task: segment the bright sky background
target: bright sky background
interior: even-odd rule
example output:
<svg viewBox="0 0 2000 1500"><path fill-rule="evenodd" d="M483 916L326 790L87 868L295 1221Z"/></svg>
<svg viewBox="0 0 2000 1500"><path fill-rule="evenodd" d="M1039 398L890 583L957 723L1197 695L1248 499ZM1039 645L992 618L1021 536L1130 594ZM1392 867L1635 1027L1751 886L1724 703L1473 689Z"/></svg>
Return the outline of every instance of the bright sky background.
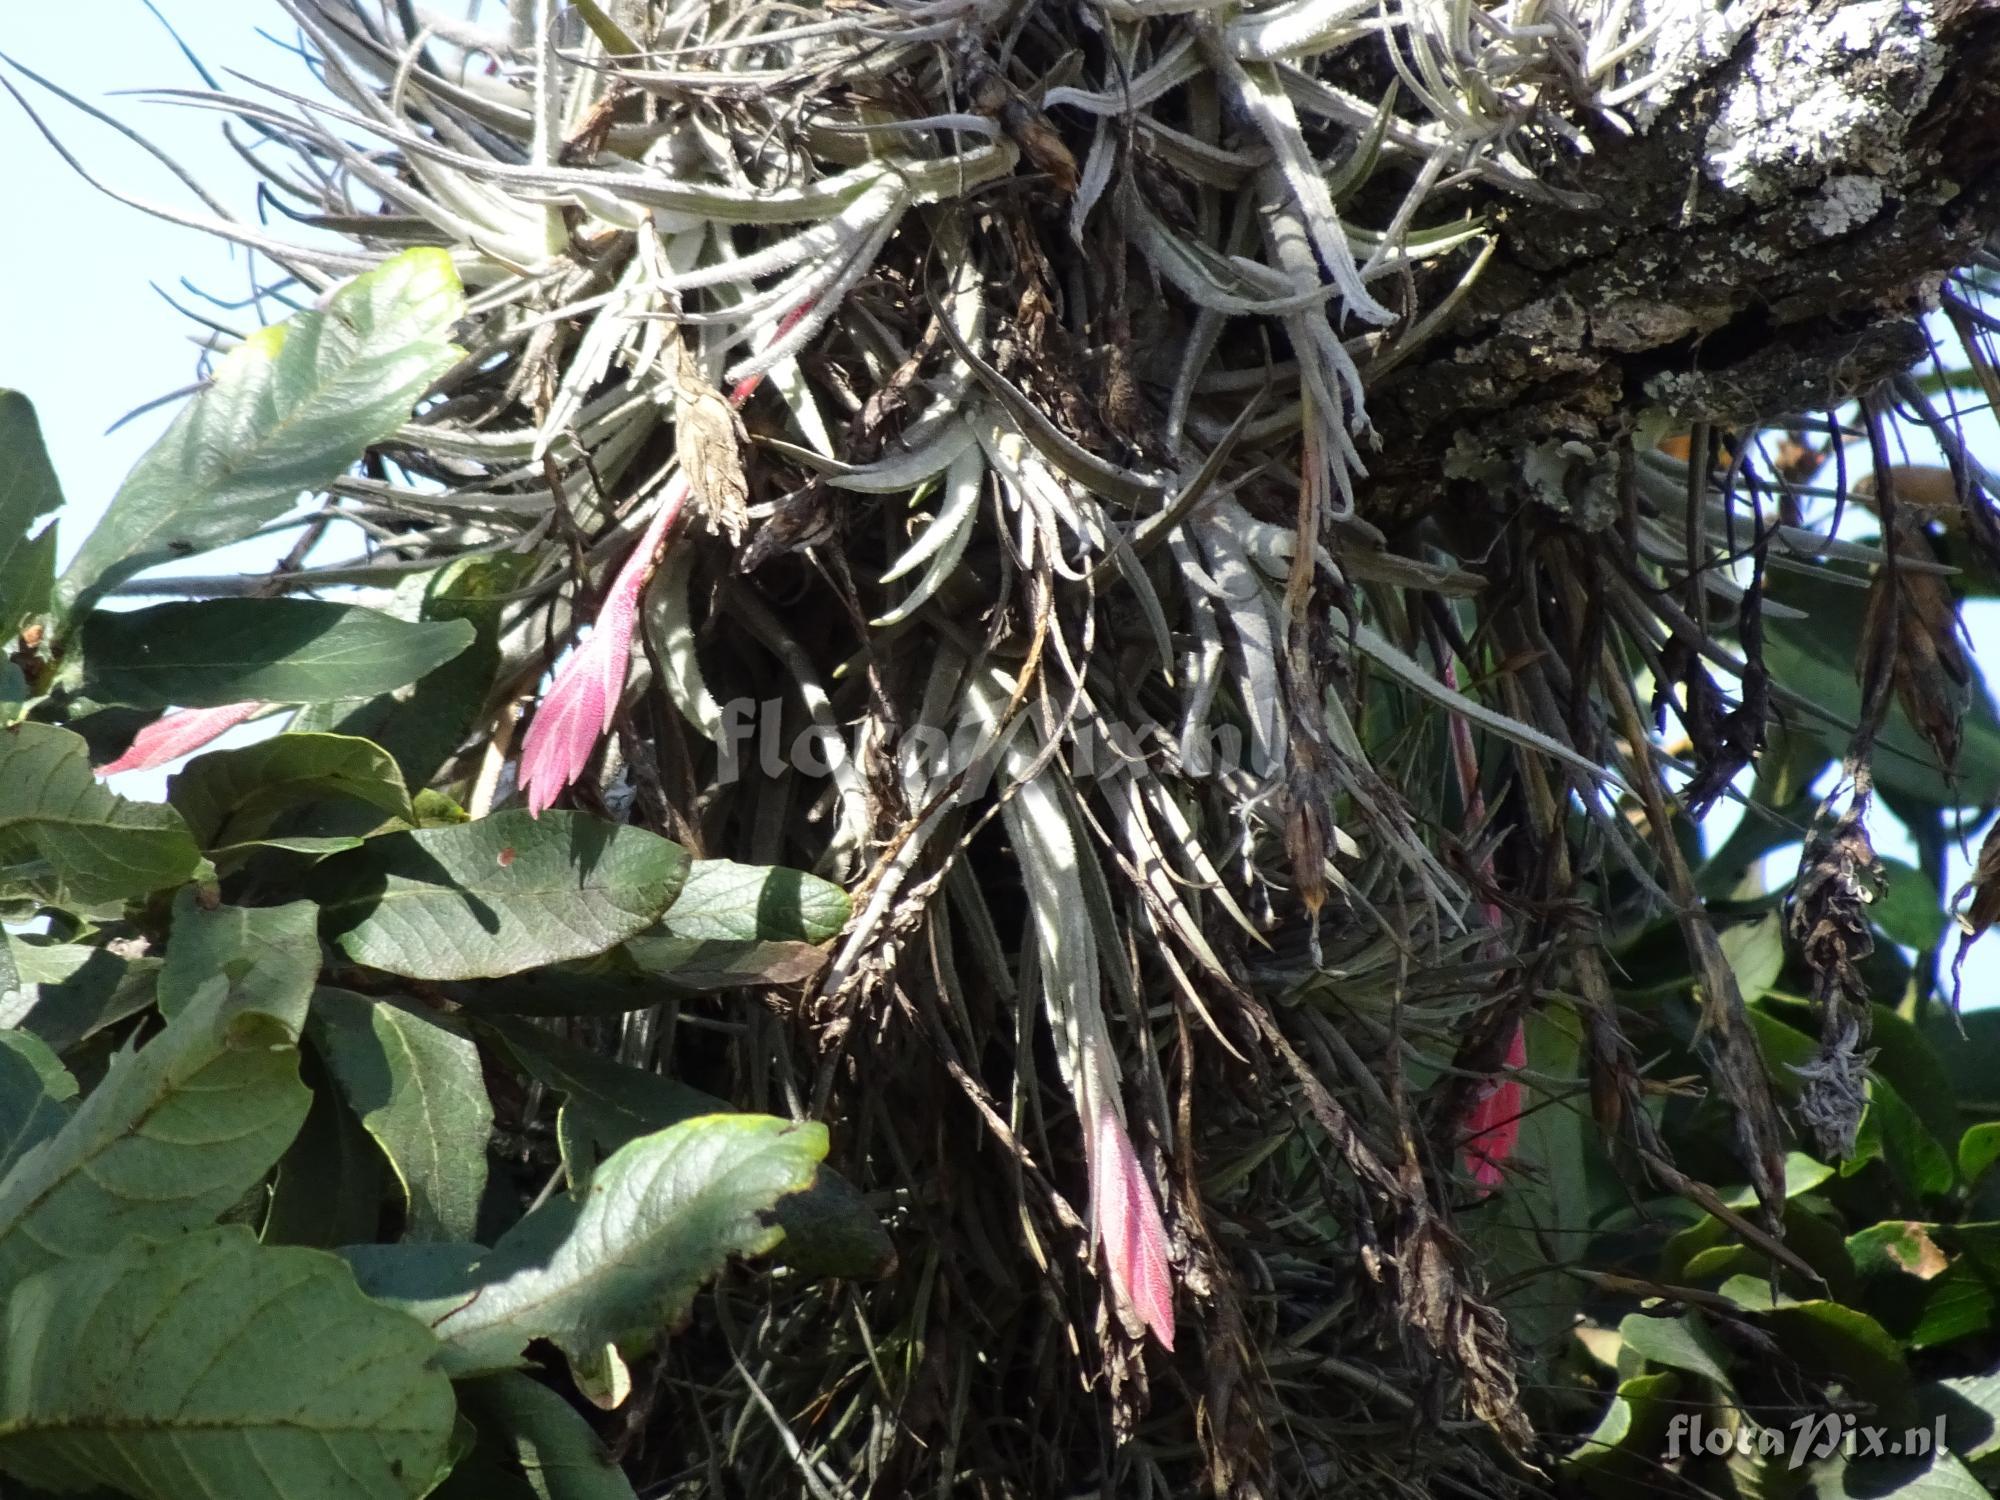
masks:
<svg viewBox="0 0 2000 1500"><path fill-rule="evenodd" d="M183 276L214 296L237 301L250 292L248 257L212 237L135 211L93 189L70 169L13 100L0 97L0 151L15 212L0 246L0 386L22 390L33 400L68 502L60 531L65 558L172 414L171 404L106 433L124 413L196 379L197 328L149 284L226 322L250 323L255 315L215 310L180 285ZM242 217L254 218L253 176L225 141L215 113L112 95L121 90L203 86L167 31L139 0L107 0L75 12L61 5L9 5L0 24L0 52L87 97L167 151ZM312 79L282 45L293 35L286 17L271 0L156 0L161 13L229 90L245 86L225 74L234 68L309 92ZM200 212L200 204L144 151L13 72L12 81L94 175L128 194ZM2000 938L1989 938L1966 966L1967 1007L2000 1003ZM276 555L263 546L190 559L181 570L206 573L267 566ZM1989 660L2000 660L2000 609L1984 604L1974 611L1975 638ZM167 772L121 776L118 789L129 796L160 798ZM1884 854L1912 857L1885 814L1875 830ZM224 745L259 735L255 725L235 730ZM272 232L293 237L301 232L280 220Z"/></svg>

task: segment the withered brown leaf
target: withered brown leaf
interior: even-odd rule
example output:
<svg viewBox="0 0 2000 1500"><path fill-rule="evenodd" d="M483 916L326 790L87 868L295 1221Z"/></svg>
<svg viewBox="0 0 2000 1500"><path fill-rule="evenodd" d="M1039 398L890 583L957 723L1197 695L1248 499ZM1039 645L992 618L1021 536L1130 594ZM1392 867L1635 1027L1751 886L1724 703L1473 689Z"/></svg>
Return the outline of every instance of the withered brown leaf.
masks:
<svg viewBox="0 0 2000 1500"><path fill-rule="evenodd" d="M748 521L748 486L743 457L748 434L733 404L706 378L685 342L676 336L673 371L676 445L693 500L711 529L728 533L731 541L739 544Z"/></svg>

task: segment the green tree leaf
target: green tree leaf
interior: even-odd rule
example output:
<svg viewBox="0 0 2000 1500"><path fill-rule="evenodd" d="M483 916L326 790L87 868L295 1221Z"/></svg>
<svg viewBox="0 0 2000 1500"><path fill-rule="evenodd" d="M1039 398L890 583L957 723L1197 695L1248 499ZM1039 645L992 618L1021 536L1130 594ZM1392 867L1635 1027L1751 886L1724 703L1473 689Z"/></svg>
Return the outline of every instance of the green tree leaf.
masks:
<svg viewBox="0 0 2000 1500"><path fill-rule="evenodd" d="M795 982L811 976L825 961L821 945L844 928L850 910L841 888L806 873L780 867L746 865L726 860L695 861L681 894L659 924L627 941L626 952L638 967L686 989L705 990L736 985Z"/></svg>
<svg viewBox="0 0 2000 1500"><path fill-rule="evenodd" d="M1957 1154L1957 1166L1960 1177L1968 1187L1975 1186L2000 1158L2000 1122L1988 1121L1967 1128L1960 1139Z"/></svg>
<svg viewBox="0 0 2000 1500"><path fill-rule="evenodd" d="M462 355L445 337L463 311L463 293L447 252L423 247L402 253L336 291L324 309L307 310L249 336L221 362L208 386L182 409L161 439L137 463L59 581L56 595L65 615L80 612L104 589L162 562L241 539L346 471L370 446L391 436L432 381Z"/></svg>
<svg viewBox="0 0 2000 1500"><path fill-rule="evenodd" d="M1643 1482L1656 1462L1653 1455L1659 1447L1678 1404L1675 1399L1682 1385L1680 1374L1670 1371L1640 1375L1622 1381L1596 1428L1561 1463L1566 1474L1599 1492L1628 1495L1635 1484Z"/></svg>
<svg viewBox="0 0 2000 1500"><path fill-rule="evenodd" d="M223 1019L240 1010L251 1010L281 1020L295 1038L302 1026L322 956L316 933L317 909L308 901L273 907L203 906L189 889L177 895L166 959L157 978L159 1011L170 1018L212 997L220 1006Z"/></svg>
<svg viewBox="0 0 2000 1500"><path fill-rule="evenodd" d="M246 1230L232 1225L124 1248L43 1271L15 1289L3 1310L7 1360L0 1367L0 1466L30 1484L61 1490L108 1486L144 1500L183 1500L199 1495L241 1500L414 1500L434 1486L446 1457L456 1407L448 1381L431 1365L436 1343L420 1325L363 1297L341 1260L321 1251L259 1245Z"/></svg>
<svg viewBox="0 0 2000 1500"><path fill-rule="evenodd" d="M317 867L310 882L325 909L328 932L356 962L421 980L457 980L507 975L533 966L593 955L618 944L658 919L682 888L690 860L680 846L637 827L618 826L582 814L551 812L536 820L524 811L506 811L466 824L385 835Z"/></svg>
<svg viewBox="0 0 2000 1500"><path fill-rule="evenodd" d="M728 1103L666 1076L604 1058L540 1028L513 1018L492 1016L479 1020L480 1030L497 1038L519 1068L563 1100L557 1116L557 1139L572 1187L589 1182L603 1160L631 1140L699 1115L729 1111ZM810 1188L781 1199L774 1212L786 1236L778 1252L786 1265L809 1277L835 1276L861 1278L883 1275L895 1261L894 1243L858 1191L832 1170L822 1168Z"/></svg>
<svg viewBox="0 0 2000 1500"><path fill-rule="evenodd" d="M393 1167L405 1193L407 1238L418 1240L471 1240L487 1178L487 1150L493 1119L476 1044L450 1020L388 998L370 998L333 988L320 988L314 996L308 1032L348 1102Z"/></svg>
<svg viewBox="0 0 2000 1500"><path fill-rule="evenodd" d="M481 1032L498 1039L518 1068L563 1100L557 1118L557 1136L566 1171L574 1184L587 1183L601 1159L633 1139L701 1115L729 1112L729 1104L679 1081L596 1054L542 1028L509 1018L494 1016L479 1021Z"/></svg>
<svg viewBox="0 0 2000 1500"><path fill-rule="evenodd" d="M1835 1456L1812 1466L1812 1500L1993 1500L1990 1493L1953 1453L1947 1451L1923 1457L1874 1458ZM1907 1428L1893 1434L1890 1441L1904 1442Z"/></svg>
<svg viewBox="0 0 2000 1500"><path fill-rule="evenodd" d="M25 893L58 906L91 906L137 898L195 876L201 854L179 814L167 806L128 801L104 788L92 774L85 742L74 732L26 721L0 730L0 868L0 896Z"/></svg>
<svg viewBox="0 0 2000 1500"><path fill-rule="evenodd" d="M9 642L25 623L48 608L54 577L56 530L53 522L35 532L36 522L62 508L63 496L45 446L32 403L18 391L0 390L0 645Z"/></svg>
<svg viewBox="0 0 2000 1500"><path fill-rule="evenodd" d="M1920 952L1936 948L1942 940L1947 923L1944 904L1934 886L1921 871L1903 861L1881 857L1884 873L1883 887L1867 911L1871 921L1894 942Z"/></svg>
<svg viewBox="0 0 2000 1500"><path fill-rule="evenodd" d="M2000 1372L1944 1378L1918 1389L1920 1419L1934 1420L1943 1416L1950 1450L1967 1463L1979 1463L2000 1455Z"/></svg>
<svg viewBox="0 0 2000 1500"><path fill-rule="evenodd" d="M1758 1314L1758 1321L1778 1339L1784 1350L1807 1368L1833 1371L1853 1393L1872 1403L1884 1421L1899 1425L1915 1420L1914 1393L1901 1345L1873 1316L1829 1299L1792 1300L1773 1296L1768 1278L1737 1276L1724 1283L1721 1293Z"/></svg>
<svg viewBox="0 0 2000 1500"><path fill-rule="evenodd" d="M311 1093L311 1104L303 1124L277 1165L271 1181L269 1208L259 1233L263 1242L333 1249L376 1239L388 1193L389 1170L379 1146L357 1120L314 1048L301 1051L301 1078Z"/></svg>
<svg viewBox="0 0 2000 1500"><path fill-rule="evenodd" d="M29 1032L0 1030L0 1175L27 1151L57 1132L66 1121L78 1090L76 1082L46 1045Z"/></svg>
<svg viewBox="0 0 2000 1500"><path fill-rule="evenodd" d="M160 1236L206 1226L256 1184L287 1147L307 1109L307 1094L298 1077L297 1020L289 1013L266 1013L220 985L209 986L140 1050L116 1056L107 1074L59 1130L23 1155L0 1180L0 1289L58 1260L104 1252L128 1236Z"/></svg>
<svg viewBox="0 0 2000 1500"><path fill-rule="evenodd" d="M1734 1396L1734 1386L1728 1371L1728 1359L1726 1351L1700 1315L1692 1312L1673 1317L1658 1317L1635 1313L1624 1318L1618 1328L1624 1347L1653 1364L1705 1377L1726 1395Z"/></svg>
<svg viewBox="0 0 2000 1500"><path fill-rule="evenodd" d="M635 1500L632 1485L587 1421L561 1396L523 1373L510 1371L461 1382L457 1388L463 1413L476 1427L480 1438L472 1453L459 1464L432 1500Z"/></svg>
<svg viewBox="0 0 2000 1500"><path fill-rule="evenodd" d="M426 622L464 621L475 629L473 641L464 652L421 680L404 695L375 697L364 702L307 706L294 720L293 729L331 730L368 739L393 754L409 787L424 788L482 720L500 662L499 639L506 596L526 582L538 562L534 554L498 554L460 558L439 569L425 588L418 618ZM288 831L326 833L366 831L348 809L320 809L308 825Z"/></svg>
<svg viewBox="0 0 2000 1500"><path fill-rule="evenodd" d="M52 942L32 936L0 934L0 941L11 958L19 988L12 997L0 993L0 1028L19 1028L34 1034L59 1055L67 1053L98 1030L134 1015L153 1003L160 960L148 957L124 958L99 945Z"/></svg>
<svg viewBox="0 0 2000 1500"><path fill-rule="evenodd" d="M489 1252L466 1245L456 1261L443 1246L420 1261L378 1254L355 1261L364 1286L429 1325L444 1344L444 1367L457 1377L512 1368L531 1339L549 1338L573 1361L595 1366L607 1345L628 1356L642 1352L683 1316L695 1292L734 1256L762 1254L777 1245L784 1233L768 1216L779 1199L809 1186L828 1145L824 1127L749 1115L703 1116L630 1142L602 1165L581 1200L559 1196L530 1213Z"/></svg>
<svg viewBox="0 0 2000 1500"><path fill-rule="evenodd" d="M204 850L260 839L284 812L322 798L340 798L362 803L386 816L414 822L411 800L393 756L367 740L336 734L283 733L251 745L199 755L169 782L168 796Z"/></svg>
<svg viewBox="0 0 2000 1500"><path fill-rule="evenodd" d="M363 607L317 600L232 598L163 604L132 611L98 611L85 622L82 637L86 690L94 700L154 708L219 706L242 701L309 702L386 693L416 680L460 654L473 639L473 628L463 621L413 622Z"/></svg>

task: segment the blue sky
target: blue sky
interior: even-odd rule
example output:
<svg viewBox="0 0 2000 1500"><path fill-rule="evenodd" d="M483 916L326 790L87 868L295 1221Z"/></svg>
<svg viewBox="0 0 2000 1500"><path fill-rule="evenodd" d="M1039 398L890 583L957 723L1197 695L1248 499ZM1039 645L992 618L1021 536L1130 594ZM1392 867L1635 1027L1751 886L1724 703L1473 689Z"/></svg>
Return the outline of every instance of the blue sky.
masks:
<svg viewBox="0 0 2000 1500"><path fill-rule="evenodd" d="M0 244L0 386L23 390L34 402L69 504L62 526L66 554L173 414L168 406L106 433L119 416L196 378L195 327L148 283L149 277L183 304L202 305L179 282L184 277L218 298L241 299L250 293L248 256L209 236L144 215L103 195L71 171L16 104L0 97L0 161L5 161L16 217ZM139 0L115 0L80 13L52 5L12 5L0 25L0 52L87 96L168 151L236 212L252 217L255 199L251 172L223 139L215 113L113 95L119 90L202 86L169 34ZM280 44L290 25L275 3L157 0L161 13L218 77L234 69L310 89L311 79ZM142 150L16 75L15 83L95 175L132 195L199 210L194 197ZM1967 1004L2000 1003L2000 938L1989 938L1967 966ZM189 560L187 572L267 566L265 547ZM1989 658L2000 655L2000 611L1988 608L1975 617L1976 642ZM164 792L164 771L119 778L125 795L158 798ZM1908 855L1885 819L1877 834L1884 853ZM232 739L256 738L257 726L244 726ZM248 313L218 315L249 322Z"/></svg>

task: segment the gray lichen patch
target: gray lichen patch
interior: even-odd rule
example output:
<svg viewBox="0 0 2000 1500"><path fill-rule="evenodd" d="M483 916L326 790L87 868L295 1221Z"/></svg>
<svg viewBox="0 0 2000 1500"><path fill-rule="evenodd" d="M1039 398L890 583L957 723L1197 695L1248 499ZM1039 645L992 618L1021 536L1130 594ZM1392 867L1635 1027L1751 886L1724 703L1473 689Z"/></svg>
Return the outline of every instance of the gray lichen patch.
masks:
<svg viewBox="0 0 2000 1500"><path fill-rule="evenodd" d="M1912 122L1923 113L1945 72L1945 50L1929 0L1863 0L1846 5L1782 7L1767 14L1751 34L1749 56L1724 90L1704 145L1702 169L1711 186L1767 204L1830 175L1899 181L1914 171L1903 150ZM1828 207L1831 215L1846 223L1860 203L1852 187ZM1879 207L1880 181L1873 188Z"/></svg>
<svg viewBox="0 0 2000 1500"><path fill-rule="evenodd" d="M1824 238L1835 238L1867 223L1881 212L1884 200L1883 185L1878 178L1857 174L1835 174L1824 183L1819 196L1807 209L1806 222L1814 233Z"/></svg>

